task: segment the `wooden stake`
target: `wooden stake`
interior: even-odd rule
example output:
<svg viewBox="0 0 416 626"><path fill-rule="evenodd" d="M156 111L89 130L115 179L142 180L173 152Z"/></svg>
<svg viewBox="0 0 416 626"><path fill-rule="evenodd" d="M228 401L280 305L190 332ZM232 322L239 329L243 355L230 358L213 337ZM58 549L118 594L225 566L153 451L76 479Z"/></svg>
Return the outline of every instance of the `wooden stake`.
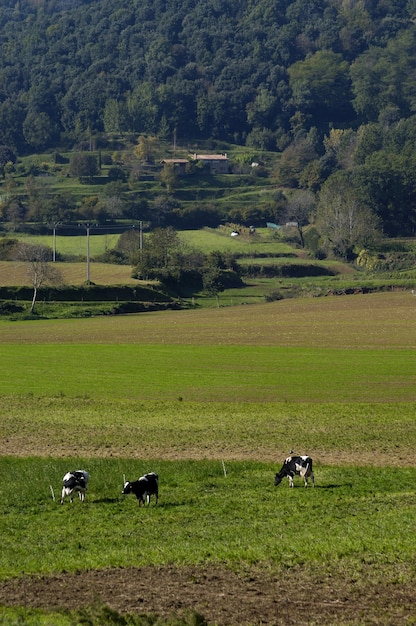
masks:
<svg viewBox="0 0 416 626"><path fill-rule="evenodd" d="M227 474L224 461L222 459L222 464L223 468L224 476L227 477Z"/></svg>

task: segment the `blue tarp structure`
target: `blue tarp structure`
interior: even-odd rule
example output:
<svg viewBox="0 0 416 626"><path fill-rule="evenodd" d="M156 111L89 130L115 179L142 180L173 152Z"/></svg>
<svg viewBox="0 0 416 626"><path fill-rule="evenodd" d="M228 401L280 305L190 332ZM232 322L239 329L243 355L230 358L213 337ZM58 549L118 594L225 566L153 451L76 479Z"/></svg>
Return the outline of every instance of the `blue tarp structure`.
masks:
<svg viewBox="0 0 416 626"><path fill-rule="evenodd" d="M267 222L266 224L268 228L281 229L281 226L271 222Z"/></svg>

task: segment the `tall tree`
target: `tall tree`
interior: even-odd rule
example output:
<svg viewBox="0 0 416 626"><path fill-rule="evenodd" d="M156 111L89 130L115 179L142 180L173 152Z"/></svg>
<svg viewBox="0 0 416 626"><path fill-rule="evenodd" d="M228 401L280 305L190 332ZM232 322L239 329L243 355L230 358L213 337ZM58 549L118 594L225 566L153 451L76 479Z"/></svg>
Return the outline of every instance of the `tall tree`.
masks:
<svg viewBox="0 0 416 626"><path fill-rule="evenodd" d="M348 176L339 173L330 177L323 186L320 195L316 215L316 226L323 240L324 247L331 253L346 260L354 259L354 248L359 247L368 247L377 240L379 234L377 217L360 199L357 193L354 189Z"/></svg>
<svg viewBox="0 0 416 626"><path fill-rule="evenodd" d="M51 265L51 250L39 244L29 244L23 243L19 245L17 252L17 259L27 265L27 272L33 287L33 295L31 304L30 313L33 314L39 290L46 282L55 285L62 283L62 276L55 266Z"/></svg>
<svg viewBox="0 0 416 626"><path fill-rule="evenodd" d="M298 232L302 249L305 247L304 236L303 232L305 227L309 222L311 214L316 204L314 195L309 191L302 190L295 192L289 201L286 211L286 216L289 221L296 223L296 228Z"/></svg>
<svg viewBox="0 0 416 626"><path fill-rule="evenodd" d="M174 164L170 163L165 163L165 164L160 174L160 179L161 183L165 186L168 194L172 194L174 192L178 179L175 169Z"/></svg>

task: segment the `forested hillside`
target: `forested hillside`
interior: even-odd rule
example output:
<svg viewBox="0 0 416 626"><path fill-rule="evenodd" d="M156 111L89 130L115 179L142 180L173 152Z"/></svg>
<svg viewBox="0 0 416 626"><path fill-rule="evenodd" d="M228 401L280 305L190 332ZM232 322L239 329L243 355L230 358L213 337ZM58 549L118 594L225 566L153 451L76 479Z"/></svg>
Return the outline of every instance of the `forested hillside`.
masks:
<svg viewBox="0 0 416 626"><path fill-rule="evenodd" d="M281 165L270 174L280 186L306 189L314 194L321 190L321 213L327 209L338 189L352 190L389 236L416 235L416 0L192 0L16 0L0 0L0 164L3 170L11 156L56 149L69 149L98 134L149 134L186 141L208 139L227 141L257 150L282 151Z"/></svg>
<svg viewBox="0 0 416 626"><path fill-rule="evenodd" d="M212 137L266 145L270 148L285 145L293 132L314 127L327 133L329 126L355 126L360 123L410 116L413 110L416 93L415 69L416 61L415 27L411 19L416 3L399 0L259 0L139 0L91 0L87 1L45 0L2 0L0 15L1 38L0 77L0 141L20 151L55 146L62 132L74 137L87 127L93 131L164 132L176 129L178 135Z"/></svg>

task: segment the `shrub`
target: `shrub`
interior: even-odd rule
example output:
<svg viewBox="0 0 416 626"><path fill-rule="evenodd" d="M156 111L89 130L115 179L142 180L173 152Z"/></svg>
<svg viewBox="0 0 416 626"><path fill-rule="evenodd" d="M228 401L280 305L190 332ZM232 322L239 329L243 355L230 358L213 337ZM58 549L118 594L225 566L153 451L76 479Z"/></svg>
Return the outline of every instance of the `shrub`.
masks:
<svg viewBox="0 0 416 626"><path fill-rule="evenodd" d="M18 240L10 238L2 238L0 241L0 260L13 260L15 255L17 244L18 246Z"/></svg>

